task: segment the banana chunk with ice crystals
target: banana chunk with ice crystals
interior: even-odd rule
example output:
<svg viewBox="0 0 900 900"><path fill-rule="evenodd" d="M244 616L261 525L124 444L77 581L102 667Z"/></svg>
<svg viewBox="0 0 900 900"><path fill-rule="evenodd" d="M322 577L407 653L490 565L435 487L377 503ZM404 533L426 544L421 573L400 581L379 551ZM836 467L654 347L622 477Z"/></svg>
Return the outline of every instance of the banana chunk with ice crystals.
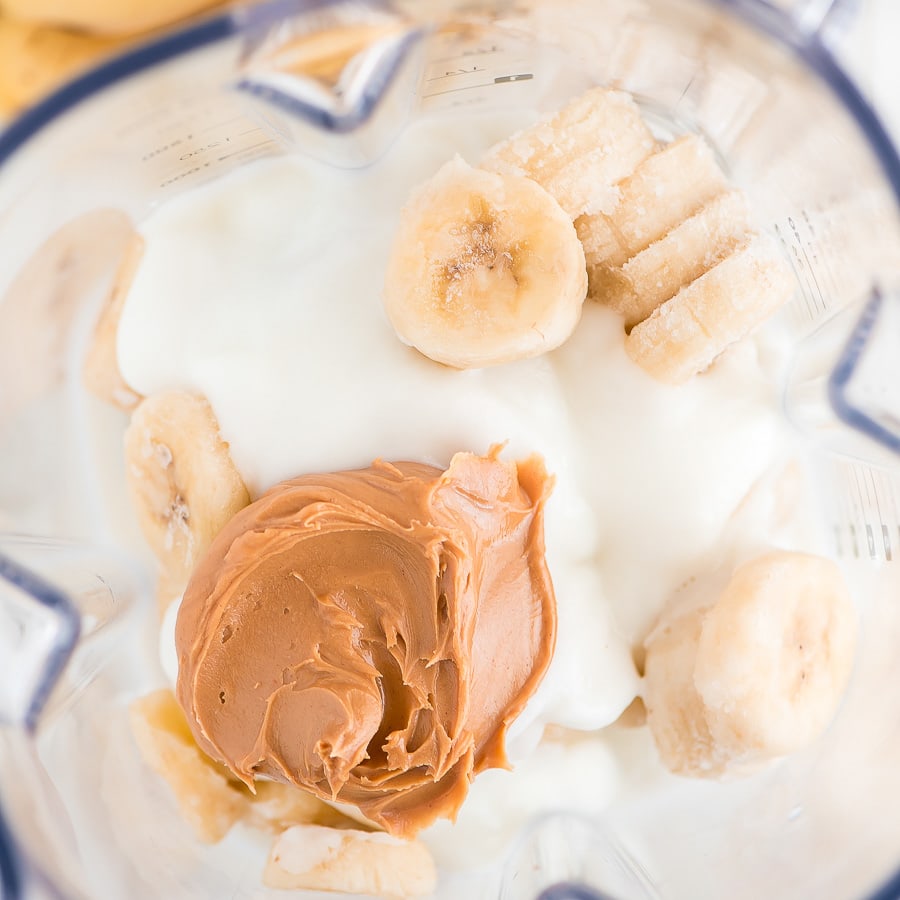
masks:
<svg viewBox="0 0 900 900"><path fill-rule="evenodd" d="M624 315L626 329L630 329L646 319L663 303L671 298L682 288L703 275L744 241L751 231L749 210L744 195L736 190L720 195L657 241L631 258L621 268L597 267L589 271L591 296Z"/></svg>
<svg viewBox="0 0 900 900"><path fill-rule="evenodd" d="M228 445L220 436L218 423L206 398L179 391L148 396L135 410L125 434L126 475L134 506L144 535L170 582L186 584L194 566L223 526L241 509L250 503L249 494L231 459Z"/></svg>
<svg viewBox="0 0 900 900"><path fill-rule="evenodd" d="M482 367L535 356L562 345L577 325L588 286L584 254L570 218L544 189L526 177L481 171L456 158L445 165L414 194L404 209L387 268L384 295L385 310L400 339L434 360L456 368Z"/></svg>
<svg viewBox="0 0 900 900"><path fill-rule="evenodd" d="M609 212L615 207L619 194L616 183L631 175L637 166L655 150L656 143L633 99L627 93L601 88L595 88L579 96L553 115L495 145L485 156L481 164L483 168L500 173L527 176L546 189L573 220L583 215Z"/></svg>
<svg viewBox="0 0 900 900"><path fill-rule="evenodd" d="M794 290L793 277L772 239L765 235L756 235L746 240L731 253L656 309L649 317L637 324L626 338L625 347L629 356L654 378L665 383L678 384L703 371L730 345L747 336L789 300Z"/></svg>
<svg viewBox="0 0 900 900"><path fill-rule="evenodd" d="M807 746L823 732L837 711L853 666L857 627L855 610L838 566L829 560L808 554L774 551L738 567L714 605L677 612L660 623L646 642L644 697L648 724L664 764L675 773L697 777L714 777L749 774L771 761Z"/></svg>
<svg viewBox="0 0 900 900"><path fill-rule="evenodd" d="M436 870L431 855L425 846L417 841L399 839L383 833L372 833L355 830L338 830L311 825L299 825L284 831L273 846L264 875L265 886L285 890L319 890L371 895L389 898L404 898L430 895L436 887Z"/></svg>
<svg viewBox="0 0 900 900"><path fill-rule="evenodd" d="M595 295L593 284L595 270L599 276L606 269L622 266L631 258L653 244L686 219L694 215L706 204L727 188L727 182L709 146L697 135L690 134L680 137L643 160L631 175L617 185L619 197L611 210L581 216L575 221L577 232L584 245L587 263L592 282L591 297Z"/></svg>

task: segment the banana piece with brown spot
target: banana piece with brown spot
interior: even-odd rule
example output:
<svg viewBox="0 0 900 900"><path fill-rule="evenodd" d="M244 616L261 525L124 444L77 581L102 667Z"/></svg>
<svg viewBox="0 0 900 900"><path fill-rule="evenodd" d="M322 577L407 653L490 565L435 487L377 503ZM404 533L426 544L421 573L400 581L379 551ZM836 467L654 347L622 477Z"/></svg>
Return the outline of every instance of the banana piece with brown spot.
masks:
<svg viewBox="0 0 900 900"><path fill-rule="evenodd" d="M215 416L206 398L184 392L174 391L147 397L135 410L125 434L126 475L134 506L145 537L164 570L169 584L186 584L194 567L223 526L250 501L249 494L230 456L228 445L221 437Z"/></svg>

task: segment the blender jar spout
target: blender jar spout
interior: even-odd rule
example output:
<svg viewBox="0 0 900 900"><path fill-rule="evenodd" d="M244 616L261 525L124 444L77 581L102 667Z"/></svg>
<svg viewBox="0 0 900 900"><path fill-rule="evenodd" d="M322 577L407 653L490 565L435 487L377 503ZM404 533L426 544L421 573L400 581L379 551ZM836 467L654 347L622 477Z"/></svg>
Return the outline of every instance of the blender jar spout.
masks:
<svg viewBox="0 0 900 900"><path fill-rule="evenodd" d="M830 25L838 20L845 21L848 16L852 15L856 12L857 4L856 0L776 0L776 5L784 7L788 13L802 30L809 33L822 32L826 25Z"/></svg>
<svg viewBox="0 0 900 900"><path fill-rule="evenodd" d="M74 605L65 592L5 555L0 555L0 618L11 627L0 628L5 669L8 676L0 696L0 724L12 725L21 724L30 732L35 729L45 704L74 650L80 636L80 617Z"/></svg>
<svg viewBox="0 0 900 900"><path fill-rule="evenodd" d="M826 43L839 36L846 30L851 19L856 15L859 5L858 0L726 0L726 4L739 9L747 9L768 19L770 14L774 14L776 18L789 19L792 31L796 34L818 39Z"/></svg>
<svg viewBox="0 0 900 900"><path fill-rule="evenodd" d="M421 71L419 50L427 29L422 25L380 3L326 2L309 5L276 4L265 17L253 19L252 12L242 28L245 43L237 78L231 87L250 101L251 110L263 128L284 145L343 167L363 166L381 155L406 123Z"/></svg>

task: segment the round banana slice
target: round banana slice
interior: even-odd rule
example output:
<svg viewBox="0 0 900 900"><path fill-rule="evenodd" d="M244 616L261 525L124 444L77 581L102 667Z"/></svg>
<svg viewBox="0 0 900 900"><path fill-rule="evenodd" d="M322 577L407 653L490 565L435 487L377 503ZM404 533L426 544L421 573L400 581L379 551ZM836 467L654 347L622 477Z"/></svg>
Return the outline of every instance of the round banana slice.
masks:
<svg viewBox="0 0 900 900"><path fill-rule="evenodd" d="M587 275L583 250L571 220L548 193L529 178L492 173L472 168L457 156L416 192L404 209L388 264L384 293L385 310L399 337L433 360L458 368L482 367L535 356L562 345L577 325L587 290Z"/></svg>
<svg viewBox="0 0 900 900"><path fill-rule="evenodd" d="M182 19L220 4L223 0L155 0L151 3L140 0L0 0L0 12L13 18L27 22L48 24L91 32L96 34L119 35L130 35L169 25Z"/></svg>
<svg viewBox="0 0 900 900"><path fill-rule="evenodd" d="M738 568L716 605L707 613L698 644L694 673L695 685L708 711L709 728L717 744L776 756L794 752L814 740L829 723L843 694L852 668L856 641L856 614L846 585L836 564L818 556L776 551Z"/></svg>
<svg viewBox="0 0 900 900"><path fill-rule="evenodd" d="M144 536L163 567L170 582L186 584L195 565L224 525L241 509L250 503L249 494L231 459L227 443L222 440L217 422L209 404L204 398L183 392L168 392L147 397L135 410L125 436L126 472L132 498Z"/></svg>
<svg viewBox="0 0 900 900"><path fill-rule="evenodd" d="M857 623L854 607L838 567L826 558L777 550L739 567L713 606L686 612L658 628L646 642L645 697L649 725L663 761L675 773L700 777L745 774L810 744L824 731L836 712L852 670L856 643Z"/></svg>

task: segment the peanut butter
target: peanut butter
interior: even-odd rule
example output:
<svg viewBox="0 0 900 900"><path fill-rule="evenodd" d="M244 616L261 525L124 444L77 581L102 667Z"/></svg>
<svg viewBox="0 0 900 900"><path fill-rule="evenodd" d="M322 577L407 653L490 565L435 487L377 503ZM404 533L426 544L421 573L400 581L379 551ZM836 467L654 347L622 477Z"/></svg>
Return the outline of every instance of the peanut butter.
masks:
<svg viewBox="0 0 900 900"><path fill-rule="evenodd" d="M504 735L541 680L553 654L556 626L555 598L543 551L543 506L552 483L538 457L514 464L501 461L496 447L486 456L458 453L446 471L416 462L376 463L367 469L303 477L283 482L236 515L215 541L191 579L178 617L176 639L180 666L177 693L199 745L249 785L260 775L295 784L323 798L349 803L390 832L406 836L459 809L474 775L487 767L508 767Z"/></svg>

